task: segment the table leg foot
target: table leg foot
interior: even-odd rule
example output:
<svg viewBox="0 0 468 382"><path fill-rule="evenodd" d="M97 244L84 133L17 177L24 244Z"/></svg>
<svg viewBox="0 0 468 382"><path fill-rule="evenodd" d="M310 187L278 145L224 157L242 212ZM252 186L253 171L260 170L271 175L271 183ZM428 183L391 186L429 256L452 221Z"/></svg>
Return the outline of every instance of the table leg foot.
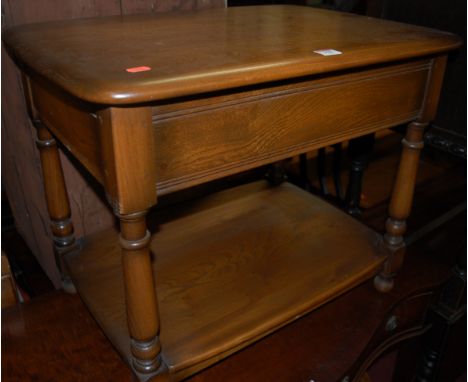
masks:
<svg viewBox="0 0 468 382"><path fill-rule="evenodd" d="M375 276L374 281L374 286L379 292L383 293L387 293L393 289L394 283L393 277L386 276L382 274L379 274Z"/></svg>

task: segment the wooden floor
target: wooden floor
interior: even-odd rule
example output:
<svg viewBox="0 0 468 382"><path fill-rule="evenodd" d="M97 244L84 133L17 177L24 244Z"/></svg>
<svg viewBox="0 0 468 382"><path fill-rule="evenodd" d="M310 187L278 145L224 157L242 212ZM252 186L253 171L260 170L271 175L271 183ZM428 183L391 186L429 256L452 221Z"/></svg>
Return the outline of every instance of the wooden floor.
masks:
<svg viewBox="0 0 468 382"><path fill-rule="evenodd" d="M457 253L466 253L466 163L427 153L423 158L423 170L420 174L412 217L408 223L410 244L404 268L397 278L395 289L388 295L379 294L374 290L371 282L367 282L291 324L189 379L194 382L223 381L327 381L334 382L345 377L347 372L356 368L360 358L367 355L369 344L378 343L382 330L382 323L391 314L394 306L415 296L424 299L424 292L446 280L451 274L450 268ZM29 277L31 290L41 290L30 302L2 310L2 377L7 381L131 381L133 376L107 340L78 297L58 292L49 292L43 281L35 280ZM376 149L375 158L366 174L363 192L367 203L362 219L367 225L378 231L382 231L386 213L389 188L381 183L385 177L382 170L396 160L387 155L389 142ZM466 341L461 337L452 347L466 348ZM16 245L10 243L8 248L10 255ZM382 382L377 375L372 382Z"/></svg>

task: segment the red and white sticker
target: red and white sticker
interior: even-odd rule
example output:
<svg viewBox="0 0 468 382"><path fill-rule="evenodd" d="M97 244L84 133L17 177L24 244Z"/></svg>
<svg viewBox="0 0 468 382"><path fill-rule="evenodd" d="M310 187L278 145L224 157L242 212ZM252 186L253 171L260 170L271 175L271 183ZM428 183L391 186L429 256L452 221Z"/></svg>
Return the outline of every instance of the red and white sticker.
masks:
<svg viewBox="0 0 468 382"><path fill-rule="evenodd" d="M151 70L151 67L147 66L140 66L136 67L128 68L125 70L130 73L136 73L140 72L149 71Z"/></svg>
<svg viewBox="0 0 468 382"><path fill-rule="evenodd" d="M342 53L343 52L333 49L323 49L319 50L315 50L314 53L321 54L319 55L326 56L341 55Z"/></svg>

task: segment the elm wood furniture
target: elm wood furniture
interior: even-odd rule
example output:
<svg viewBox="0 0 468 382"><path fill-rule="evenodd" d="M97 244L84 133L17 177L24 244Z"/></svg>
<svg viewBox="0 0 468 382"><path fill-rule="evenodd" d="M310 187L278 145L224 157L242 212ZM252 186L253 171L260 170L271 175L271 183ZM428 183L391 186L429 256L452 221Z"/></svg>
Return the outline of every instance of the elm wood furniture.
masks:
<svg viewBox="0 0 468 382"><path fill-rule="evenodd" d="M435 111L448 51L461 45L457 38L446 33L362 17L290 6L236 8L159 16L118 17L32 25L8 30L3 37L24 72L24 85L33 121L37 127L49 204L57 243L66 241L64 258L75 286L105 333L141 378L181 380L273 331L353 287L382 270L375 283L379 291L391 290L393 276L403 260L403 234L411 202L423 130ZM152 238L144 218L159 196L395 125L410 121L394 191L385 239L312 196L286 183L273 188L262 181L213 195L181 211L179 217L167 221L156 210L158 230ZM73 242L67 198L56 150L54 136L100 181L120 222L120 236L112 229L87 238L82 250L70 247ZM333 48L342 53L327 57L313 51Z"/></svg>

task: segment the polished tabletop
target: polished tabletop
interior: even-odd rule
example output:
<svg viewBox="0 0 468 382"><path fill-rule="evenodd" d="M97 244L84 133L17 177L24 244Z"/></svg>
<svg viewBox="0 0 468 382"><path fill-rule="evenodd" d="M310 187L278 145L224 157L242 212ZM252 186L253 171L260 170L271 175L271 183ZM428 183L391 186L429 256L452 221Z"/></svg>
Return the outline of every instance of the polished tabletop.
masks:
<svg viewBox="0 0 468 382"><path fill-rule="evenodd" d="M458 47L461 41L451 34L425 28L349 14L298 6L268 5L173 13L164 15L141 15L106 17L25 25L7 30L2 37L12 51L26 67L77 97L90 102L105 104L126 104L146 102L321 73L386 62L437 54Z"/></svg>

